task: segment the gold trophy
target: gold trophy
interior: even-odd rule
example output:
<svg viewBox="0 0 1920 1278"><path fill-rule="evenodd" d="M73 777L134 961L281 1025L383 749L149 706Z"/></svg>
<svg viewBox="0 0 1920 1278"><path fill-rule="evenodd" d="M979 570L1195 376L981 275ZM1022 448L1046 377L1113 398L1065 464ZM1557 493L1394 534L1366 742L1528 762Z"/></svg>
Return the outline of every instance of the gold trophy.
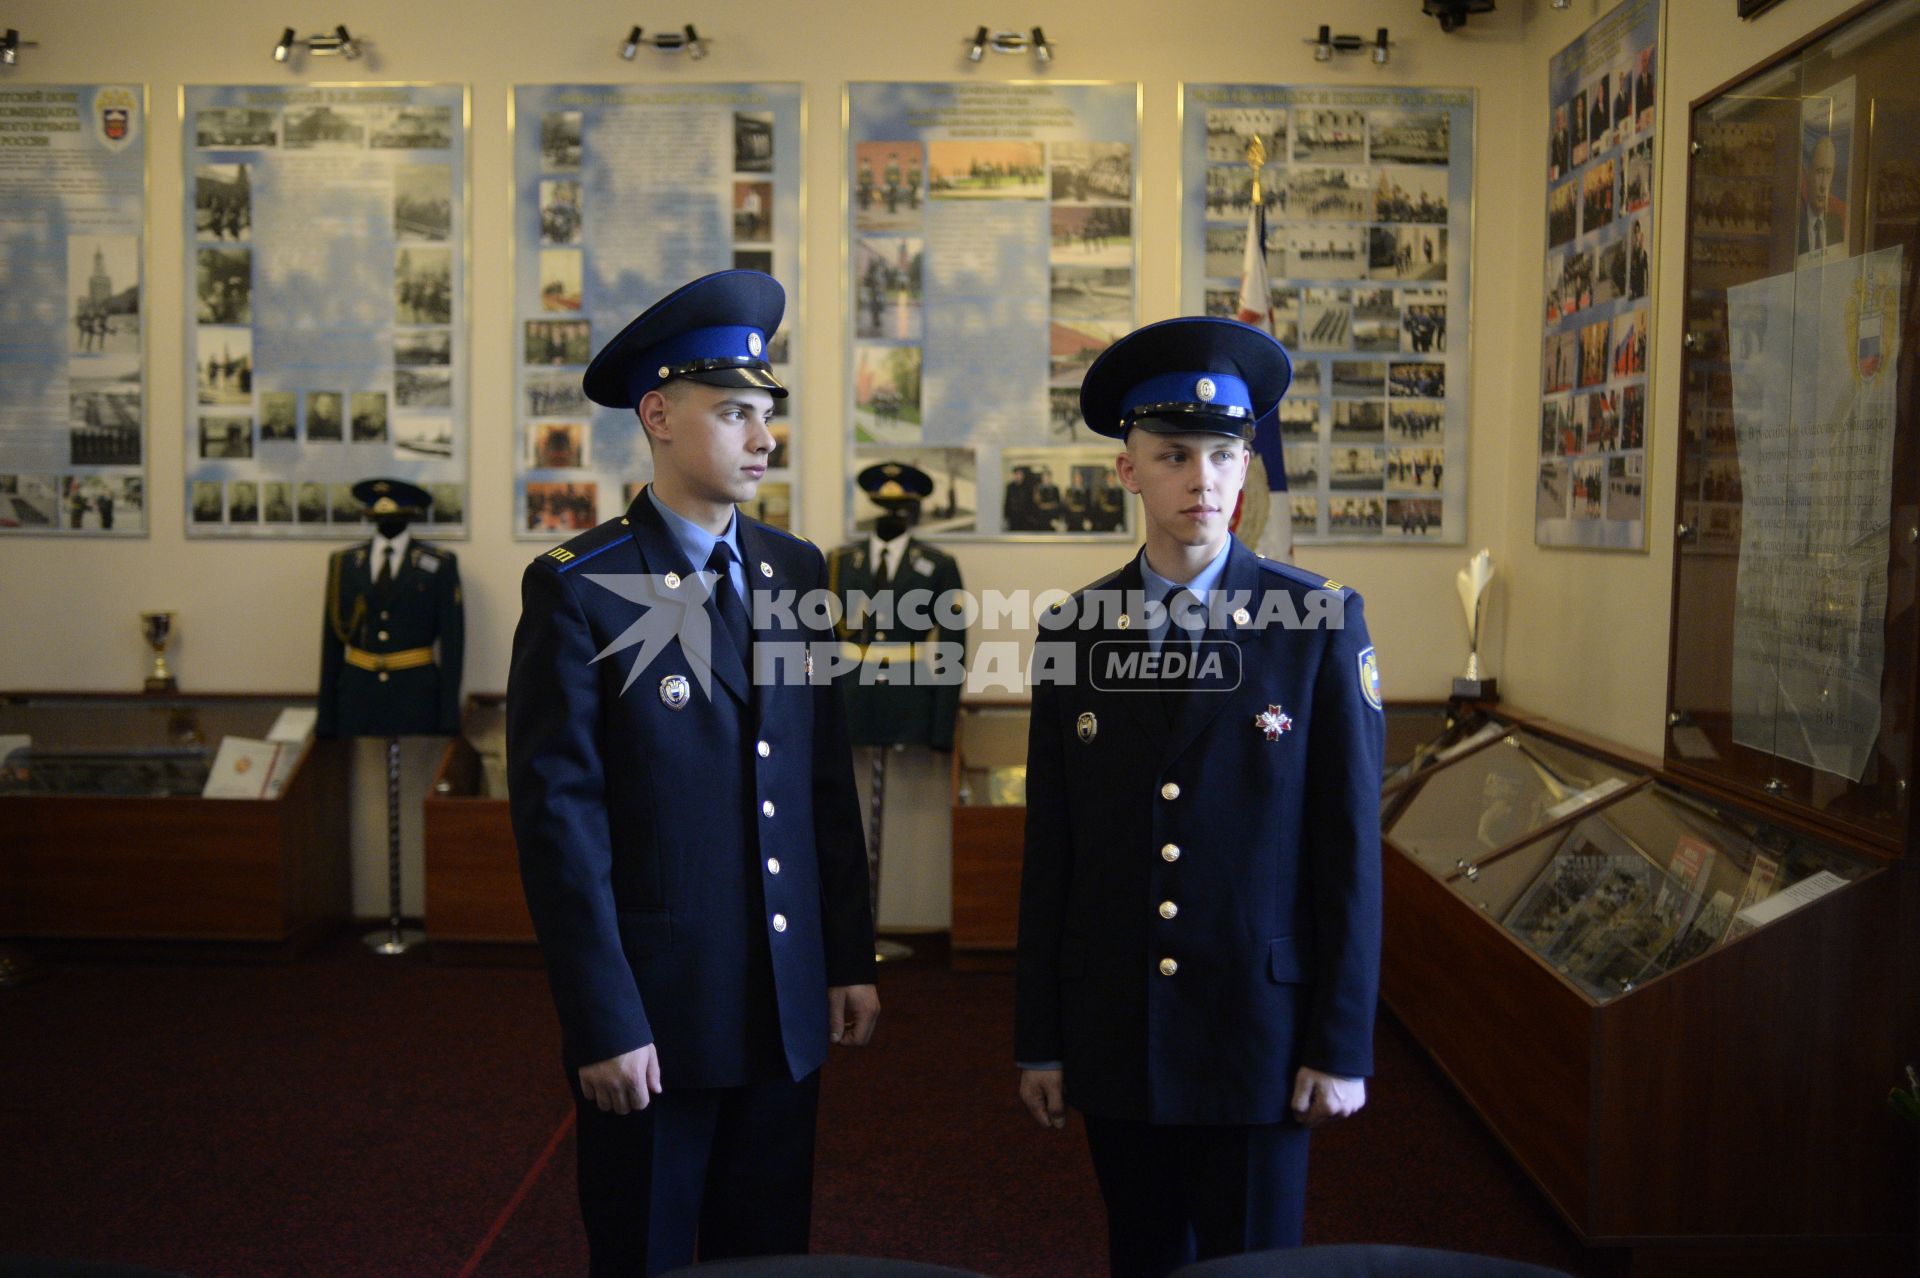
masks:
<svg viewBox="0 0 1920 1278"><path fill-rule="evenodd" d="M177 683L165 660L165 649L172 635L174 613L161 611L141 613L143 635L154 653L153 666L145 681L145 692L152 694L170 694L178 691Z"/></svg>
<svg viewBox="0 0 1920 1278"><path fill-rule="evenodd" d="M1464 674L1453 679L1452 694L1453 699L1490 701L1497 700L1496 679L1483 675L1479 652L1486 594L1495 572L1490 551L1484 548L1469 559L1468 565L1457 573L1456 584L1468 627L1469 653Z"/></svg>

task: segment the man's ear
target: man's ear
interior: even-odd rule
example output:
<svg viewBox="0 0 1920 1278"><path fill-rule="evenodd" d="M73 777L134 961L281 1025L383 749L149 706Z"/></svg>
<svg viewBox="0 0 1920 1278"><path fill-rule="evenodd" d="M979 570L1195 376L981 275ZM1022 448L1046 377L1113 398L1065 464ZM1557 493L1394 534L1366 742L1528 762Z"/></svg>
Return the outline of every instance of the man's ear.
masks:
<svg viewBox="0 0 1920 1278"><path fill-rule="evenodd" d="M1141 490L1132 455L1130 449L1119 453L1114 462L1116 474L1122 486L1132 494L1138 495Z"/></svg>
<svg viewBox="0 0 1920 1278"><path fill-rule="evenodd" d="M672 433L668 398L656 388L647 392L635 407L636 415L651 442L671 442Z"/></svg>

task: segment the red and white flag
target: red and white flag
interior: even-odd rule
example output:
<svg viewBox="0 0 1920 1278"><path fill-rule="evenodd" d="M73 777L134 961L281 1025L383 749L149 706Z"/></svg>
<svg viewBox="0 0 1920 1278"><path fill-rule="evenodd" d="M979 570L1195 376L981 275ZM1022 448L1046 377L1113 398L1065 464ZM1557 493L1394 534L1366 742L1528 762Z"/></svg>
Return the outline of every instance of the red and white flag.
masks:
<svg viewBox="0 0 1920 1278"><path fill-rule="evenodd" d="M1292 555L1291 501L1288 495L1283 448L1276 413L1256 423L1253 445L1254 460L1232 524L1233 530L1257 550L1273 559L1290 560ZM1250 212L1236 319L1270 333L1274 331L1271 288L1265 258L1266 228L1262 203L1256 200Z"/></svg>
<svg viewBox="0 0 1920 1278"><path fill-rule="evenodd" d="M1266 228L1262 203L1256 200L1250 211L1236 319L1242 322L1272 333L1272 310L1271 291L1265 256Z"/></svg>

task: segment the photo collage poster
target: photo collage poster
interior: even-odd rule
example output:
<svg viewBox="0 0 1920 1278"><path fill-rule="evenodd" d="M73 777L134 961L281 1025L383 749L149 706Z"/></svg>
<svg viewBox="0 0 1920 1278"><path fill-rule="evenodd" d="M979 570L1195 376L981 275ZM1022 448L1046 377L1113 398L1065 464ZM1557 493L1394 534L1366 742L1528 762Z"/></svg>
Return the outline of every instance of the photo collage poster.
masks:
<svg viewBox="0 0 1920 1278"><path fill-rule="evenodd" d="M0 535L47 533L144 537L147 521L146 372L143 295L148 111L144 85L0 85L0 335Z"/></svg>
<svg viewBox="0 0 1920 1278"><path fill-rule="evenodd" d="M363 511L349 490L362 478L391 477L421 485L434 499L424 525L435 538L465 536L468 456L467 173L468 98L463 85L309 85L290 86L186 86L182 91L187 532L191 536L336 537L364 535Z"/></svg>
<svg viewBox="0 0 1920 1278"><path fill-rule="evenodd" d="M881 512L853 482L861 468L886 460L916 465L934 480L918 526L922 535L955 539L1132 538L1132 505L1112 472L1116 446L1085 428L1077 400L1087 365L1137 322L1136 168L1141 89L1133 83L988 83L854 83L847 88L847 304L848 532L864 535Z"/></svg>
<svg viewBox="0 0 1920 1278"><path fill-rule="evenodd" d="M512 101L514 166L515 532L521 539L566 538L622 513L651 475L651 456L636 414L590 403L581 378L592 356L646 308L696 277L734 267L773 274L787 291L786 315L767 346L775 377L797 393L774 400L774 450L749 515L785 529L794 526L798 488L792 439L801 400L793 375L798 346L804 122L803 91L798 84L703 84L682 86L550 85L516 87Z"/></svg>
<svg viewBox="0 0 1920 1278"><path fill-rule="evenodd" d="M1260 85L1185 85L1181 104L1182 196L1180 287L1184 313L1237 317L1254 219L1252 154L1262 158L1260 181L1272 328L1294 362L1294 380L1274 422L1262 422L1236 532L1247 544L1284 553L1283 519L1299 545L1401 541L1461 545L1466 537L1470 277L1476 95L1471 90Z"/></svg>
<svg viewBox="0 0 1920 1278"><path fill-rule="evenodd" d="M1645 550L1645 493L1655 213L1659 0L1626 0L1553 58L1550 65L1547 237L1535 539L1537 545L1626 550Z"/></svg>

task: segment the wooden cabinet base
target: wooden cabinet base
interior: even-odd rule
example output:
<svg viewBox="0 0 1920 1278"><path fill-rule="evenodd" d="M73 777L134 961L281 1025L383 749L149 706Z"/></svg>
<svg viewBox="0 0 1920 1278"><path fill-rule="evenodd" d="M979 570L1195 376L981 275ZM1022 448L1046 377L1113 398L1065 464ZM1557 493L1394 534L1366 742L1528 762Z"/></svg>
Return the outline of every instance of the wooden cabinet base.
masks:
<svg viewBox="0 0 1920 1278"><path fill-rule="evenodd" d="M456 738L450 745L424 803L425 929L439 959L442 945L463 946L466 952L451 949L442 961L485 961L488 948L511 944L531 946L536 938L521 883L507 800L478 796L480 759L466 739Z"/></svg>
<svg viewBox="0 0 1920 1278"><path fill-rule="evenodd" d="M258 800L26 794L0 798L0 819L9 834L0 857L0 937L123 942L186 941L233 948L235 954L288 952L335 929L349 914L350 892L344 752L339 742L313 742L279 799Z"/></svg>

